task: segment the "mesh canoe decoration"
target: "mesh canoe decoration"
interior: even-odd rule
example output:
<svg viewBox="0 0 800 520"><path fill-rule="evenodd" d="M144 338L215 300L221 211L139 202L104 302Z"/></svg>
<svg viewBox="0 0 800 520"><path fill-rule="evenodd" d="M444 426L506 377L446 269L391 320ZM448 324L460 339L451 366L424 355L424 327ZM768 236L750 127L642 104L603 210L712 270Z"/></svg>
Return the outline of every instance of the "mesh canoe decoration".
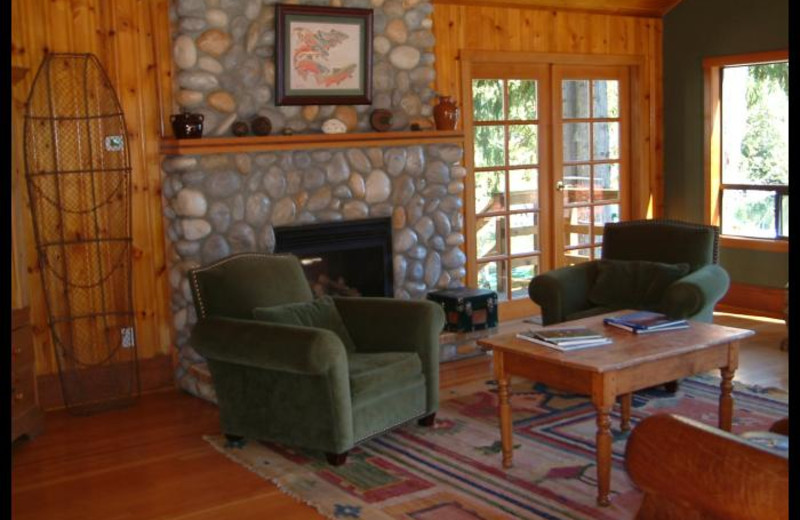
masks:
<svg viewBox="0 0 800 520"><path fill-rule="evenodd" d="M97 57L91 54L54 54L46 55L36 75L27 102L24 124L24 147L25 173L49 328L57 362L64 402L70 412L84 414L131 404L140 393L131 280L131 167L128 137L123 113L116 94Z"/></svg>

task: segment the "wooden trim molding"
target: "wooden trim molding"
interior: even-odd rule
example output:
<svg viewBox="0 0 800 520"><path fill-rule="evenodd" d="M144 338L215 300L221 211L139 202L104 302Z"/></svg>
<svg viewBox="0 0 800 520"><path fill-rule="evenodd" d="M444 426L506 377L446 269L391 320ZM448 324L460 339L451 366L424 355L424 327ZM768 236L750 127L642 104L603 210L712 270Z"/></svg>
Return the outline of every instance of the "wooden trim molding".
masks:
<svg viewBox="0 0 800 520"><path fill-rule="evenodd" d="M141 391L143 393L153 392L175 387L175 382L172 358L168 353L145 359L140 359L138 363ZM58 373L42 374L37 377L38 392L40 405L44 410L64 409L65 406ZM85 381L92 381L91 376L87 374ZM91 385L87 385L87 391L91 392Z"/></svg>
<svg viewBox="0 0 800 520"><path fill-rule="evenodd" d="M725 66L729 66L743 64L752 64L767 63L789 59L788 50L774 50L772 51L767 51L743 54L716 56L708 57L703 59L703 68L719 68Z"/></svg>
<svg viewBox="0 0 800 520"><path fill-rule="evenodd" d="M704 171L706 195L704 204L706 223L720 223L720 214L719 188L721 173L721 128L720 67L708 66L704 60L703 76L704 80Z"/></svg>
<svg viewBox="0 0 800 520"><path fill-rule="evenodd" d="M161 153L171 155L185 155L227 153L237 153L255 151L267 151L368 146L386 147L391 146L408 146L420 144L454 143L463 145L464 132L460 130L451 131L410 131L331 134L306 134L286 136L230 137L189 139L161 139Z"/></svg>
<svg viewBox="0 0 800 520"><path fill-rule="evenodd" d="M468 61L474 64L487 62L492 63L550 64L565 65L585 65L589 66L606 65L617 65L642 66L646 60L640 55L585 54L552 52L515 52L467 49L461 49L459 53L459 59L463 62Z"/></svg>
<svg viewBox="0 0 800 520"><path fill-rule="evenodd" d="M539 9L556 9L560 11L575 11L593 13L661 18L668 12L681 2L681 0L432 0L432 4L449 4L469 6L504 7Z"/></svg>
<svg viewBox="0 0 800 520"><path fill-rule="evenodd" d="M732 283L729 290L715 308L716 311L763 316L780 319L785 319L784 308L786 303L787 289L751 285L740 283Z"/></svg>
<svg viewBox="0 0 800 520"><path fill-rule="evenodd" d="M761 239L722 235L720 238L720 247L735 249L743 249L764 251L780 253L788 253L789 249L789 244L788 240L777 240Z"/></svg>
<svg viewBox="0 0 800 520"><path fill-rule="evenodd" d="M706 195L704 199L704 217L707 224L720 225L721 211L720 189L722 172L722 101L721 84L723 67L747 64L769 63L788 59L788 50L776 50L754 53L708 57L703 60L704 104L704 182ZM721 237L721 246L729 248L758 250L788 253L788 241L763 239L754 239L729 235Z"/></svg>

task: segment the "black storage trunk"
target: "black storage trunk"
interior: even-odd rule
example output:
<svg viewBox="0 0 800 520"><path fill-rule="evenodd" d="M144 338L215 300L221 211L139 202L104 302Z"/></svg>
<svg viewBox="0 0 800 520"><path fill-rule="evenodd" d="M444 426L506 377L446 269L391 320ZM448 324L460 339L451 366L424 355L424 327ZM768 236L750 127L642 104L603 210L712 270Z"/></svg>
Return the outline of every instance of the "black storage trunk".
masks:
<svg viewBox="0 0 800 520"><path fill-rule="evenodd" d="M470 331L496 327L498 322L497 313L497 292L485 289L458 288L436 291L428 293L427 298L442 305L446 318L445 330L452 332L470 332Z"/></svg>

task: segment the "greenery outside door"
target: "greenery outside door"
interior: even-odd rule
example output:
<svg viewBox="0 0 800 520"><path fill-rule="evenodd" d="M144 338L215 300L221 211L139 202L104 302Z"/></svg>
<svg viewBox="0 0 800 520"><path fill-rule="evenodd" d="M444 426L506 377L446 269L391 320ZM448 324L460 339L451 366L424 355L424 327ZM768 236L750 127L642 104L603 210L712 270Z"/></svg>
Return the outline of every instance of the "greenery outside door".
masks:
<svg viewBox="0 0 800 520"><path fill-rule="evenodd" d="M472 173L466 185L466 219L468 270L468 285L496 290L500 301L501 320L534 314L536 308L526 293L531 277L556 267L598 257L604 222L620 220L626 212L623 187L627 181L628 103L627 69L623 67L584 67L547 64L491 63L471 63L465 76L465 132L467 137L466 162Z"/></svg>
<svg viewBox="0 0 800 520"><path fill-rule="evenodd" d="M556 196L554 200L554 213L561 216L559 226L554 226L554 250L561 253L554 259L556 267L580 263L600 257L603 228L606 223L619 221L628 216L624 198L629 176L629 117L628 69L624 67L553 66L553 94L554 134L561 139L554 138L553 157Z"/></svg>

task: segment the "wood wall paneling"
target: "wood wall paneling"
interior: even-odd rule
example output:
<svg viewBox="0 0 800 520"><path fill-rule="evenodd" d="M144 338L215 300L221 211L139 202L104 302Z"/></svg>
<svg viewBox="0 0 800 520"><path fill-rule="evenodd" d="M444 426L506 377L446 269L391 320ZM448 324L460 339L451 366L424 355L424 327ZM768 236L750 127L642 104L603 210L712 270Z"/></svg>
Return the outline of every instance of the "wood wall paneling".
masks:
<svg viewBox="0 0 800 520"><path fill-rule="evenodd" d="M26 189L18 170L22 166L21 158L22 148L21 144L22 132L20 125L12 125L11 132L12 143L11 222L11 238L12 250L18 253L11 256L11 304L14 309L28 307L30 303L30 295L27 272L27 258L24 239L25 235L23 218L22 191ZM12 67L12 86L23 80L30 71L23 67ZM20 120L24 106L12 97L11 102L12 121Z"/></svg>
<svg viewBox="0 0 800 520"><path fill-rule="evenodd" d="M11 8L12 31L11 66L27 68L32 72L12 87L12 101L19 109L12 124L15 133L13 167L14 182L19 188L16 195L20 210L14 214L22 220L21 230L12 242L12 261L26 264L27 280L17 280L13 283L22 286L28 284L38 375L52 375L58 371L51 343L24 176L21 133L24 104L37 71L46 52L94 53L106 70L121 102L126 119L132 168L133 301L136 312L136 340L140 359L160 358L171 353L172 335L170 300L162 216L160 157L159 147L164 108L171 105L171 100L160 94L165 75L169 81L171 63L169 41L168 0L117 0L110 2L99 0L13 0ZM12 306L26 304L19 290L12 293ZM161 377L156 386L170 385L171 381Z"/></svg>
<svg viewBox="0 0 800 520"><path fill-rule="evenodd" d="M678 4L682 0L432 0L435 6L453 4L472 6L490 6L496 8L535 8L549 10L555 9L567 11L576 11L592 13L609 13L617 15L623 15L647 17L661 17Z"/></svg>
<svg viewBox="0 0 800 520"><path fill-rule="evenodd" d="M788 309L787 293L788 289L766 287L734 282L715 308L717 311L764 316L780 319L787 319L786 313Z"/></svg>
<svg viewBox="0 0 800 520"><path fill-rule="evenodd" d="M454 97L463 106L464 94L461 90L462 61L467 54L472 58L482 51L498 51L509 53L509 61L523 59L532 62L566 62L606 64L626 62L633 66L632 94L637 116L632 129L637 138L632 144L634 155L631 218L662 215L662 127L661 46L662 22L659 18L639 17L579 10L495 7L491 2L454 1L444 3L434 0L433 25L437 41L436 54L437 91Z"/></svg>
<svg viewBox="0 0 800 520"><path fill-rule="evenodd" d="M159 144L161 135L169 135L169 114L173 111L169 0L11 0L12 51L12 66L29 69L29 74L12 87L12 101L17 113L13 122L12 187L16 185L15 235L12 239L12 306L30 305L39 374L54 374L57 370L50 340L24 179L24 164L21 153L21 120L28 91L45 52L91 52L97 55L109 74L124 109L129 133L133 171L133 295L137 316L137 342L142 360L171 354L172 336L170 301L162 212ZM467 50L630 56L640 60L642 72L634 79L635 95L642 107L641 125L645 151L637 163L647 181L638 185L640 200L635 211L657 216L662 214L661 104L662 22L659 17L676 4L678 0L629 0L595 1L483 0L466 0L434 0L433 25L436 38L436 91L462 100L460 52ZM19 280L21 272L28 280Z"/></svg>

